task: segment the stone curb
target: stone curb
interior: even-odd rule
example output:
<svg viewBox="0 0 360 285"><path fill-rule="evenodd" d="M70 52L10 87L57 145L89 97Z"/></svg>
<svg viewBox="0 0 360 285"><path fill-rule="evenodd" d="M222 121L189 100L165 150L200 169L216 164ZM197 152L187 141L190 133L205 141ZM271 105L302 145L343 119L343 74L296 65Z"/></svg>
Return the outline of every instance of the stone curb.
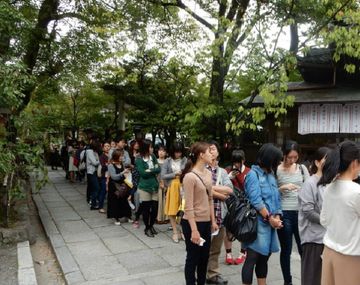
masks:
<svg viewBox="0 0 360 285"><path fill-rule="evenodd" d="M46 235L49 239L52 247L55 253L55 255L59 263L67 284L75 284L85 282L85 280L74 258L65 243L55 224L52 219L48 210L47 209L45 204L40 196L35 194L33 198L38 209L38 212L46 233Z"/></svg>
<svg viewBox="0 0 360 285"><path fill-rule="evenodd" d="M18 269L18 284L21 285L36 285L38 284L36 278L32 256L31 254L29 241L24 241L26 242L21 242L17 244Z"/></svg>

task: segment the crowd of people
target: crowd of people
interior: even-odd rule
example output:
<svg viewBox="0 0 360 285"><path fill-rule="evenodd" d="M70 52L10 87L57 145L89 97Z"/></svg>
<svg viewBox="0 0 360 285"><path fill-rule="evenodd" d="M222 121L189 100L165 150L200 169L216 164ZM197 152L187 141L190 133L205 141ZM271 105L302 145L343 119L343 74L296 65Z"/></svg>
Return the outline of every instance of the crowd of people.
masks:
<svg viewBox="0 0 360 285"><path fill-rule="evenodd" d="M284 285L292 285L291 256L294 239L301 259L301 285L359 285L360 279L360 186L356 181L360 172L360 146L354 142L346 141L334 148L320 147L315 153L309 167L299 163L300 151L299 146L295 141L287 140L281 149L270 143L264 144L258 152L255 163L251 167L245 166L245 152L240 149L232 150L231 165L225 168L219 166L220 148L216 141L194 143L187 151L181 142L174 142L168 150L163 145L153 146L150 140L132 141L128 147L123 137L113 141L100 144L96 139L90 140L89 145L68 143L61 153L65 171L70 182L83 181L86 176L87 184L87 201L91 210L97 210L113 220L115 225L120 225L123 220L131 222L135 228L139 228L142 215L145 236L153 239L158 233L154 223L169 223L175 245L184 239L186 245L185 278L187 285L220 284L229 283L220 272L219 257L223 247L225 251L225 263L229 265L243 264L241 273L243 285L252 284L255 270L257 285L265 285L269 269L268 261L272 253L280 251L280 262ZM257 212L257 235L254 241L241 242L241 252L233 253L229 233L223 223L227 214L226 201L231 195L244 194Z"/></svg>

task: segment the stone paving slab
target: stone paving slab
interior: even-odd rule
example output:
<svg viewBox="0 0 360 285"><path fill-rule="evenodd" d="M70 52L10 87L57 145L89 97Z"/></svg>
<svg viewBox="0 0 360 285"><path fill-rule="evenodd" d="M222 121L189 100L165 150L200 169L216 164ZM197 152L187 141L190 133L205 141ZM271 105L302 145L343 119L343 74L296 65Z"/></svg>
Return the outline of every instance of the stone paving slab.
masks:
<svg viewBox="0 0 360 285"><path fill-rule="evenodd" d="M117 259L129 272L136 273L140 273L149 272L162 269L169 268L170 264L166 262L163 258L159 256L151 249L147 249L143 250L140 250L128 252L116 255Z"/></svg>
<svg viewBox="0 0 360 285"><path fill-rule="evenodd" d="M139 250L147 249L148 247L142 242L136 239L134 239L132 235L128 234L128 235L120 237L112 237L104 238L102 239L105 244L113 254L118 254L127 252L131 252Z"/></svg>
<svg viewBox="0 0 360 285"><path fill-rule="evenodd" d="M97 211L90 211L86 199L86 184L71 184L64 179L63 171L49 171L50 183L38 194L34 194L34 200L37 204L43 225L55 251L68 285L180 285L185 284L183 273L186 253L184 240L177 244L172 241L172 231L168 229L169 225L154 225L159 233L155 238L150 238L144 235L144 228L142 224L139 229L134 228L131 223L123 223L119 226L114 225L112 220L106 218L106 214L101 214ZM220 258L220 269L225 278L229 280L229 285L241 284L241 265L224 265L225 254L223 249ZM279 254L273 254L269 261L269 268L268 285L283 285L279 261ZM292 259L293 285L300 285L300 257L293 252ZM240 243L234 241L233 246L234 255L240 251Z"/></svg>
<svg viewBox="0 0 360 285"><path fill-rule="evenodd" d="M18 269L18 284L21 285L37 285L37 282L34 267L33 261L31 253L29 241L24 241L26 242L21 242L17 244ZM2 280L2 282L6 282L6 280Z"/></svg>

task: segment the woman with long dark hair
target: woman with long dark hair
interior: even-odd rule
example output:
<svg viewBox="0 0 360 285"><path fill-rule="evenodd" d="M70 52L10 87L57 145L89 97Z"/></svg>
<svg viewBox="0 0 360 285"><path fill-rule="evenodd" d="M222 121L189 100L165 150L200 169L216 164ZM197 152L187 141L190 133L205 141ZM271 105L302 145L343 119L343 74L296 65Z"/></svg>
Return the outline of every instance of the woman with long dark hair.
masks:
<svg viewBox="0 0 360 285"><path fill-rule="evenodd" d="M360 171L360 151L358 146L353 142L349 141L345 141L328 155L323 168L323 174L318 184L324 186L328 184L324 192L322 210L320 216L320 221L326 230L324 238L324 249L322 257L322 269L321 284L324 285L358 285L360 281L360 185L352 181L357 178Z"/></svg>
<svg viewBox="0 0 360 285"><path fill-rule="evenodd" d="M153 237L158 233L153 226L155 222L158 210L158 195L159 183L157 177L161 170L156 157L153 153L152 141L145 139L140 146L140 156L135 159L135 164L140 176L138 187L139 196L141 203L143 218L145 226L144 234L149 237Z"/></svg>
<svg viewBox="0 0 360 285"><path fill-rule="evenodd" d="M243 243L243 247L247 250L247 256L242 269L242 281L244 285L252 284L254 267L256 274L258 285L265 285L268 271L268 260L271 253L279 251L279 246L276 234L276 229L282 228L282 222L280 218L281 213L280 196L275 177L276 169L282 158L282 153L280 149L276 148L273 144L267 143L262 146L259 151L257 157L256 164L252 166L250 171L245 178L245 193L258 213L257 236L256 240L250 243Z"/></svg>
<svg viewBox="0 0 360 285"><path fill-rule="evenodd" d="M180 242L179 241L179 236L177 228L176 219L176 215L178 211L181 202L180 189L181 186L180 179L181 174L185 166L187 159L183 156L184 152L183 144L179 142L175 142L170 150L170 157L166 159L162 168L161 177L163 179L165 188L167 189L166 196L166 200L164 210L165 215L169 217L173 232L172 240L176 243Z"/></svg>
<svg viewBox="0 0 360 285"><path fill-rule="evenodd" d="M104 209L104 202L106 197L107 189L107 176L108 170L107 168L109 160L109 155L110 145L108 142L104 142L103 145L103 151L99 158L100 163L101 167L101 176L97 178L99 179L100 191L98 196L99 204L99 212L102 213L107 213Z"/></svg>
<svg viewBox="0 0 360 285"><path fill-rule="evenodd" d="M326 157L331 150L326 147L320 147L315 153L310 168L312 176L305 181L298 194L299 202L299 211L298 215L299 231L302 247L301 270L301 285L320 285L321 281L321 272L322 262L321 255L323 251L323 238L326 230L320 225L320 214L322 206L324 187L317 185L322 175L322 170Z"/></svg>
<svg viewBox="0 0 360 285"><path fill-rule="evenodd" d="M309 175L307 168L303 165L298 163L300 151L299 145L294 141L288 140L284 143L282 151L284 155L283 160L277 169L277 180L281 197L281 206L283 213L282 219L283 223L283 227L278 233L281 248L280 257L280 263L284 281L284 285L292 285L291 264L291 258L293 239L294 236L296 242L299 254L302 255L301 245L298 227L298 212L299 208L298 201L298 192Z"/></svg>
<svg viewBox="0 0 360 285"><path fill-rule="evenodd" d="M184 215L181 222L183 233L185 237L186 249L187 253L185 267L185 277L187 285L201 285L205 284L207 267L211 241L211 232L218 229L214 216L214 212L212 190L212 176L210 171L206 169L206 165L211 163L212 159L212 155L210 151L210 144L203 142L197 142L192 145L189 154L189 158L181 176L180 180L183 184L185 203ZM195 278L195 271L197 274L197 278Z"/></svg>

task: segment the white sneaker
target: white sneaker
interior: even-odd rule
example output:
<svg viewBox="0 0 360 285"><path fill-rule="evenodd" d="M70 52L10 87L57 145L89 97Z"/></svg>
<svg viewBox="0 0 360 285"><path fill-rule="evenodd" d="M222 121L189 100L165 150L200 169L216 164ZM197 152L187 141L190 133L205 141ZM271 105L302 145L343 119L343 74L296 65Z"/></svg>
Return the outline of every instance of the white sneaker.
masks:
<svg viewBox="0 0 360 285"><path fill-rule="evenodd" d="M120 221L115 221L114 224L120 226L121 225Z"/></svg>
<svg viewBox="0 0 360 285"><path fill-rule="evenodd" d="M134 210L135 209L135 205L129 200L128 199L128 203L131 209Z"/></svg>

